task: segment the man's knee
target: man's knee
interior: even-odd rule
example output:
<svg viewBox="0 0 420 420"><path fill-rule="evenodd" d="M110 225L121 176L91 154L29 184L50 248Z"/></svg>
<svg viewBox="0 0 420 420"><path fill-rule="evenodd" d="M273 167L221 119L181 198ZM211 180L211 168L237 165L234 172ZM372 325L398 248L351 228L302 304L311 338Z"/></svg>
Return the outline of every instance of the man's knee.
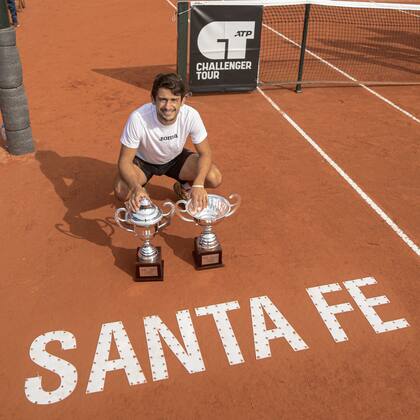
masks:
<svg viewBox="0 0 420 420"><path fill-rule="evenodd" d="M206 179L206 182L210 188L215 188L219 186L222 182L222 175L218 168L217 167L213 165L213 166L209 172Z"/></svg>

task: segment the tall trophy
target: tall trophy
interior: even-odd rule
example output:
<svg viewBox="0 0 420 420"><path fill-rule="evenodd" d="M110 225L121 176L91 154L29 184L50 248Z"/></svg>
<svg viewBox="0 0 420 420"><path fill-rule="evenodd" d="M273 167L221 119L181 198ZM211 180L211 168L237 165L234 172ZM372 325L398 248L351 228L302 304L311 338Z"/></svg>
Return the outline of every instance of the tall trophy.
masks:
<svg viewBox="0 0 420 420"><path fill-rule="evenodd" d="M222 254L222 248L213 230L213 225L230 216L239 208L241 201L239 194L231 194L229 200L221 196L213 194L208 194L208 206L198 212L193 207L192 199L187 200L180 200L175 203L176 211L179 217L188 222L194 222L203 228L201 235L194 239L194 248L193 255L196 270L200 270L219 267L223 267ZM228 201L234 200L233 204Z"/></svg>
<svg viewBox="0 0 420 420"><path fill-rule="evenodd" d="M164 213L154 204L147 198L142 198L138 212L131 212L124 208L117 209L114 216L115 221L120 227L141 237L144 242L142 246L137 248L136 271L136 281L143 281L163 280L164 270L164 261L162 260L161 247L154 247L150 242L158 232L169 225L175 210L174 204L169 201L164 203L162 207L169 207L168 213Z"/></svg>

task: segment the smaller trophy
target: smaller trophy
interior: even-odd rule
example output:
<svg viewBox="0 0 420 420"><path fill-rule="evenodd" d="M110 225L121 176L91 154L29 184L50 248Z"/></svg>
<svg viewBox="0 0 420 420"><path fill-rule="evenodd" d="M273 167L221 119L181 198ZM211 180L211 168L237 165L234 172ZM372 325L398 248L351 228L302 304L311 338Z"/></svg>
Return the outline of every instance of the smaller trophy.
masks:
<svg viewBox="0 0 420 420"><path fill-rule="evenodd" d="M198 212L194 210L192 200L180 200L176 202L176 212L180 218L188 222L194 222L198 225L204 227L200 236L195 238L193 255L196 269L200 270L219 267L223 267L222 254L222 248L213 230L213 225L220 222L223 219L232 215L239 207L242 200L238 194L230 194L229 200L235 199L235 203L231 204L227 199L221 196L213 194L208 194L208 206L204 209ZM193 218L189 218L183 215L186 213Z"/></svg>
<svg viewBox="0 0 420 420"><path fill-rule="evenodd" d="M169 201L162 205L170 207L168 212L164 213L147 198L143 198L140 203L139 211L135 212L130 212L125 208L120 208L116 210L114 218L116 222L120 227L141 237L144 242L142 246L137 248L136 277L137 281L163 280L164 268L164 262L162 259L160 247L154 247L151 243L152 238L161 230L169 225L175 210L174 204ZM159 222L164 219L162 223Z"/></svg>

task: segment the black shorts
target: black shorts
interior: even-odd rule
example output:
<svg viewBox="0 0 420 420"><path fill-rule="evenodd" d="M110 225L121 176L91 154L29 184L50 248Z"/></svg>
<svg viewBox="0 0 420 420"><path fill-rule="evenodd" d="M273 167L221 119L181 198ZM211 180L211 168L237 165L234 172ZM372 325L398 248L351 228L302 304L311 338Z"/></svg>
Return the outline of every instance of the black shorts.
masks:
<svg viewBox="0 0 420 420"><path fill-rule="evenodd" d="M181 182L186 181L179 178L179 174L187 158L192 154L194 154L194 152L184 148L180 154L170 161L164 164L155 164L149 163L143 160L136 156L133 161L144 173L148 182L152 177L154 175L160 176L165 175L174 179Z"/></svg>

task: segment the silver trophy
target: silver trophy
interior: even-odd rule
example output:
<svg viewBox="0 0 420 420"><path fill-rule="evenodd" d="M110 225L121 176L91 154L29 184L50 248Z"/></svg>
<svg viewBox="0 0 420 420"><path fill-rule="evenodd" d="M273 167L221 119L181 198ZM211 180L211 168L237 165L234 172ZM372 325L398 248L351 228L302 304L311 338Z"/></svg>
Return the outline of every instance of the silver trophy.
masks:
<svg viewBox="0 0 420 420"><path fill-rule="evenodd" d="M193 207L192 199L187 200L180 200L176 202L176 212L180 218L188 222L194 222L198 225L203 227L201 235L195 238L193 255L196 269L198 270L223 266L222 255L222 248L213 230L213 225L230 216L239 208L241 201L239 194L230 194L229 200L221 196L213 194L208 194L208 203L207 207L197 212ZM228 201L234 199L234 204ZM187 214L192 217L186 217Z"/></svg>
<svg viewBox="0 0 420 420"><path fill-rule="evenodd" d="M115 221L120 227L141 237L144 242L142 246L137 248L136 277L138 281L151 280L163 280L164 262L162 258L160 247L154 247L151 242L153 238L158 232L169 225L175 210L175 206L172 202L168 201L163 204L163 207L169 207L169 211L165 214L154 204L147 198L142 198L138 212L131 212L124 208L117 209L114 216Z"/></svg>

